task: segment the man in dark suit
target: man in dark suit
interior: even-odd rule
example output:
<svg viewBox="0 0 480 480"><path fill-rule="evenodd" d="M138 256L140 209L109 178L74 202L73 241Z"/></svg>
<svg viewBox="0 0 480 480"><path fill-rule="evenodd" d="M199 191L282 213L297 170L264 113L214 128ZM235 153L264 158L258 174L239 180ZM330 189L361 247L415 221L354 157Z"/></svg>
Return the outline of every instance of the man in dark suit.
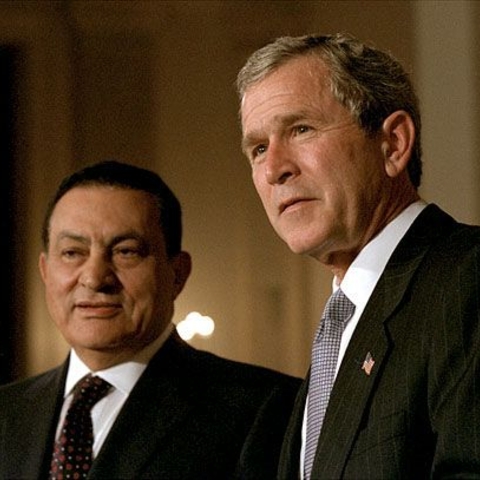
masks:
<svg viewBox="0 0 480 480"><path fill-rule="evenodd" d="M139 479L264 479L274 477L282 438L300 380L267 369L231 361L194 349L181 340L171 322L175 300L191 272L190 254L181 250L181 207L173 192L154 172L111 160L87 167L66 178L59 187L48 208L43 227L43 249L39 264L46 291L47 304L53 320L72 348L64 365L36 377L0 388L0 479L69 478Z"/></svg>
<svg viewBox="0 0 480 480"><path fill-rule="evenodd" d="M333 292L315 337L310 374L300 389L282 449L278 478L283 479L378 479L480 478L480 227L461 225L436 206L427 204L418 194L421 176L420 116L416 95L406 72L392 56L345 34L320 36L282 37L252 54L238 76L244 151L251 164L253 180L272 226L293 252L312 256L333 272ZM341 307L331 307L337 298L341 298Z"/></svg>

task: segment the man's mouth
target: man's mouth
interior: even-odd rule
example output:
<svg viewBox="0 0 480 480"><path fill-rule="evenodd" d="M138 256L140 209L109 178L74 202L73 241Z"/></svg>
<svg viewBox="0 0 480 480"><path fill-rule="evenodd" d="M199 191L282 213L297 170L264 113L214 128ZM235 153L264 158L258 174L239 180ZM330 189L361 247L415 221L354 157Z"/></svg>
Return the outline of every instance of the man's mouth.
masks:
<svg viewBox="0 0 480 480"><path fill-rule="evenodd" d="M108 302L98 302L83 301L75 304L76 308L84 314L89 317L104 317L104 318L112 316L118 313L122 309L122 305L120 303Z"/></svg>
<svg viewBox="0 0 480 480"><path fill-rule="evenodd" d="M279 213L281 214L288 210L292 209L296 207L311 201L312 200L311 198L303 197L299 197L295 198L292 198L285 201L281 203L279 209Z"/></svg>

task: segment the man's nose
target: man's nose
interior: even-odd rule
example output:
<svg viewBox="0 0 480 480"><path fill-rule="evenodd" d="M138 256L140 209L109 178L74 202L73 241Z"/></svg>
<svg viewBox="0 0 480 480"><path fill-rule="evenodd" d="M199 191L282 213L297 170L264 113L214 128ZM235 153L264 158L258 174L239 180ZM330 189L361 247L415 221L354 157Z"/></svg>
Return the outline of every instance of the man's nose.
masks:
<svg viewBox="0 0 480 480"><path fill-rule="evenodd" d="M81 274L79 280L80 284L88 289L97 291L106 288L115 286L117 282L117 278L110 260L100 255L92 255L83 265Z"/></svg>
<svg viewBox="0 0 480 480"><path fill-rule="evenodd" d="M298 175L299 169L292 151L285 143L277 141L271 141L268 147L264 164L265 164L265 171L266 179L269 184L283 184L290 178Z"/></svg>

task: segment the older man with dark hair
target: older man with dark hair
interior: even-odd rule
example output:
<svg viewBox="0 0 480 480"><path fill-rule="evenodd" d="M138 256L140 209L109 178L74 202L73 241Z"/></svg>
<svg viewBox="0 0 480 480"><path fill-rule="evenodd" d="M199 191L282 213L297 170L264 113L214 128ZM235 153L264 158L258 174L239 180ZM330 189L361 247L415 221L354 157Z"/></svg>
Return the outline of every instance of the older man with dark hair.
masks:
<svg viewBox="0 0 480 480"><path fill-rule="evenodd" d="M141 479L266 479L275 476L281 442L299 380L268 369L227 360L195 349L180 339L172 323L175 300L184 287L191 270L191 256L181 248L182 229L180 204L170 189L155 172L113 161L107 161L87 167L66 178L59 187L48 207L43 227L43 248L39 263L50 313L56 325L71 347L70 355L63 365L41 375L0 388L0 479Z"/></svg>

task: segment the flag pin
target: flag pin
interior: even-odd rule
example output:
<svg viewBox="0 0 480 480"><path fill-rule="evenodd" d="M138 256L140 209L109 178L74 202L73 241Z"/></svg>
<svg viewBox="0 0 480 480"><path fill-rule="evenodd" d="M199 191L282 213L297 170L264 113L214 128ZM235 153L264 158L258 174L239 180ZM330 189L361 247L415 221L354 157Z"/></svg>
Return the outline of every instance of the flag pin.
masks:
<svg viewBox="0 0 480 480"><path fill-rule="evenodd" d="M370 352L368 352L363 363L362 368L366 374L366 375L370 375L370 374L375 363L375 362Z"/></svg>

